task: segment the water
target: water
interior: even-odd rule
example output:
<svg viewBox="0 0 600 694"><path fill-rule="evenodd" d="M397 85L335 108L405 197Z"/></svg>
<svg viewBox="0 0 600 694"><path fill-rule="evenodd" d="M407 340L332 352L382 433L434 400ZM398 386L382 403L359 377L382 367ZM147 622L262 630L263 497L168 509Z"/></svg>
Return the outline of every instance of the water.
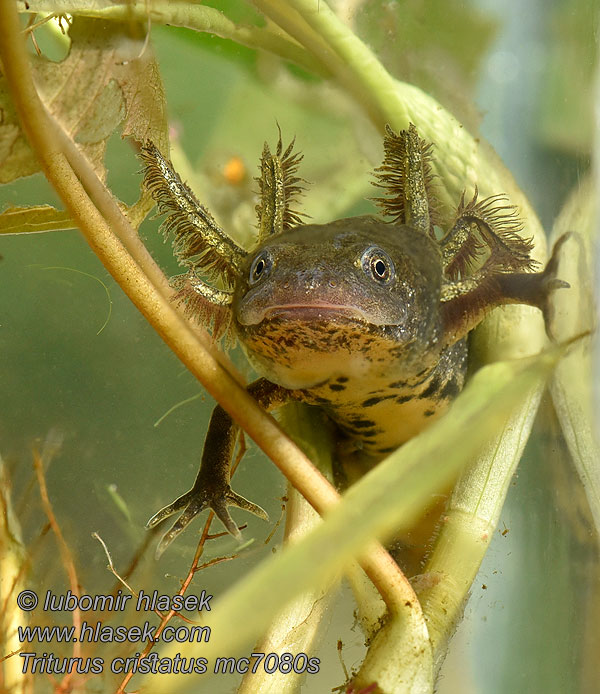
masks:
<svg viewBox="0 0 600 694"><path fill-rule="evenodd" d="M107 568L107 555L93 533L103 538L117 573L125 573L137 551L149 538L143 526L152 513L189 487L196 473L212 402L114 283L76 230L1 238L0 346L2 415L0 426L1 453L12 479L12 499L31 562L21 584L43 595L48 589L63 595L70 587L66 567L74 566L85 594L106 594L123 587ZM596 680L598 559L585 502L554 427L546 423L528 449L504 511L501 527L473 587L465 621L452 646L438 691L496 693L511 691L575 694L594 690ZM323 104L328 95L305 83L306 96L269 60L216 43L165 30L154 32L174 129L188 158L204 172L198 182L234 228L247 230L252 214L251 181L265 137L272 141L278 119L287 137L295 133L305 153L306 177L314 182L311 215L334 216L368 211L369 171L377 159L378 142L344 99L332 113ZM586 141L558 136L564 131L543 112L551 102L549 69L561 54L557 49L570 35L560 19L594 13L595 3L504 3L501 16L492 2L478 3L502 23L484 61L476 93L476 104L483 113L481 132L492 142L549 227L561 204L587 167ZM156 564L152 555L156 536L128 582L136 589L175 595L188 569L202 525L197 521ZM218 597L271 553L282 531L267 545L263 544L272 527L246 514L233 512L251 543L234 561L216 564L195 577L194 586ZM360 663L362 635L351 631L352 609L347 590L319 651L324 672L306 682L303 692L325 692L344 681L334 644L339 637L345 642L344 658L349 668ZM285 485L272 465L251 446L235 479L235 488L267 509L272 519L278 519ZM135 201L139 189L139 164L126 143L113 136L109 144L109 184L123 200ZM49 532L32 466L34 455L45 453L47 491L74 563L60 550ZM22 205L56 201L44 180L38 176L0 188L0 204ZM141 233L154 256L169 275L178 271L169 248L156 233L157 222L147 221ZM247 181L239 190L221 185L216 172L233 155L241 155L248 166ZM202 563L237 551L236 542L226 537L210 542ZM236 678L228 677L199 685L190 679L188 691L231 691ZM135 655L143 643L98 647L104 659ZM71 614L51 615L38 610L31 613L31 625L70 624ZM128 611L120 621L128 626L155 619L151 613ZM109 675L105 684L90 683L91 691L112 691L121 678ZM71 646L52 644L53 651L67 657ZM159 423L162 416L182 401L188 401ZM44 691L44 679L36 678L36 691ZM247 378L253 374L237 359Z"/></svg>

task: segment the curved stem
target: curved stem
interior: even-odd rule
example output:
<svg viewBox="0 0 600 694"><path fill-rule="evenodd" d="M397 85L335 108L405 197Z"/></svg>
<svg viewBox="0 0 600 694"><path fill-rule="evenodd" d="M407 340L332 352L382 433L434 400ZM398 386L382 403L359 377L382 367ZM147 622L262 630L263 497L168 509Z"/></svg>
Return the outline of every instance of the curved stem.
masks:
<svg viewBox="0 0 600 694"><path fill-rule="evenodd" d="M77 172L77 176L89 199L102 215L110 227L143 272L161 292L165 297L170 297L173 293L163 272L156 263L132 226L121 210L112 194L98 177L87 158L76 145L53 115L44 107L45 116L49 130L57 139L60 148L72 169Z"/></svg>
<svg viewBox="0 0 600 694"><path fill-rule="evenodd" d="M306 16L296 2L283 3L278 0L251 0L253 4L264 14L299 42L317 60L323 71L338 81L349 93L353 95L375 123L379 123L382 131L387 120L379 105L365 87L362 80L357 80L353 68L353 61L346 62L343 57L335 50L336 44L318 22L316 26L311 23L310 16ZM320 3L315 2L315 9L335 16L324 2ZM370 51L371 60L389 80L392 79ZM327 18L324 26L333 26ZM368 51L362 42L357 40L357 45L362 46Z"/></svg>
<svg viewBox="0 0 600 694"><path fill-rule="evenodd" d="M525 393L519 406L506 416L498 435L486 445L476 460L464 470L456 484L444 514L444 522L436 539L434 549L423 571L425 576L440 577L418 593L426 616L435 661L438 667L443 661L447 645L462 615L466 598L497 527L506 495L529 435L544 387L542 382ZM510 436L511 446L506 446L506 439Z"/></svg>
<svg viewBox="0 0 600 694"><path fill-rule="evenodd" d="M106 7L86 7L73 0L62 0L58 2L51 0L40 0L29 12L51 12L56 15L65 13L80 16L118 21L146 21L150 19L153 23L184 28L213 35L230 40L252 49L270 52L303 68L310 72L327 76L327 72L320 63L298 44L282 34L277 33L271 28L237 25L217 9L206 5L160 0L149 3L142 0L123 3L116 3Z"/></svg>
<svg viewBox="0 0 600 694"><path fill-rule="evenodd" d="M534 257L542 262L546 257L546 244L544 231L527 198L519 188L510 173L486 142L471 135L458 120L431 96L415 86L395 79L384 67L370 48L341 21L324 0L251 0L254 5L300 43L332 74L335 79L368 113L374 125L382 132L387 123L397 130L405 129L413 122L424 139L435 144L435 155L432 167L438 176L436 190L439 200L450 209L455 209L456 202L464 190L473 190L477 186L482 197L504 191L520 209L521 216L526 222L525 235L535 237ZM542 324L538 321L536 347L542 342Z"/></svg>
<svg viewBox="0 0 600 694"><path fill-rule="evenodd" d="M149 280L110 229L108 221L91 200L60 146L35 88L21 33L15 5L11 0L1 0L0 5L0 54L6 79L24 131L40 160L44 173L59 195L94 252L131 300L172 350L208 391L253 439L321 515L339 502L339 495L310 461L207 349L164 297ZM377 545L364 555L361 565L374 582L388 606L394 610L403 605L411 588L401 571L381 546Z"/></svg>

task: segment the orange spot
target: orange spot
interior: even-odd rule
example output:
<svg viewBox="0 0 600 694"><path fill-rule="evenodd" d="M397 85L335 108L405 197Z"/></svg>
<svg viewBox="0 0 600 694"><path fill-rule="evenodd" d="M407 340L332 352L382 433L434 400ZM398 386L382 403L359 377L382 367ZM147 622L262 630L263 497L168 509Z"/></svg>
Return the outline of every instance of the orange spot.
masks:
<svg viewBox="0 0 600 694"><path fill-rule="evenodd" d="M226 163L223 168L223 174L228 183L232 185L238 185L242 183L246 176L246 168L241 158L237 156L232 156Z"/></svg>

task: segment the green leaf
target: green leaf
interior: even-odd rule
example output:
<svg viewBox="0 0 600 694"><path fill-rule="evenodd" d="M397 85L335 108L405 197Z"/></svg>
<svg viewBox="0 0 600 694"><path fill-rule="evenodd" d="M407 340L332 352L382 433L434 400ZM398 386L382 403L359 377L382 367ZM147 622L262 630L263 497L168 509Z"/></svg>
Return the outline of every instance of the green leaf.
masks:
<svg viewBox="0 0 600 694"><path fill-rule="evenodd" d="M331 511L324 522L303 541L265 562L245 577L244 581L224 596L214 607L206 622L212 630L210 643L205 645L202 655L210 661L225 652L232 654L239 651L264 631L272 618L299 592L331 581L375 537L384 538L412 523L428 498L452 480L465 464L503 425L506 416L529 390L538 386L547 378L562 352L555 350L529 359L497 363L480 370L453 405L450 413L377 466L348 491L340 505ZM153 692L175 691L174 675L153 681ZM161 654L172 657L183 648L179 644ZM412 671L410 664L405 661L397 664L401 671ZM392 677L402 677L402 672L395 671ZM391 688L384 691L411 691Z"/></svg>
<svg viewBox="0 0 600 694"><path fill-rule="evenodd" d="M448 641L462 615L465 603L498 524L508 490L530 434L545 384L541 379L527 391L513 410L505 414L496 434L487 444L473 463L465 468L456 484L444 513L444 521L439 530L432 552L422 574L433 579L424 582L424 590L416 590L425 612L437 667L443 662Z"/></svg>
<svg viewBox="0 0 600 694"><path fill-rule="evenodd" d="M166 114L162 82L150 47L144 43L144 32L137 25L88 19L76 18L70 28L71 47L68 55L63 61L55 62L42 56L32 56L31 60L35 78L42 100L69 136L78 142L101 179L105 178L104 156L107 138L121 125L123 136L130 135L142 142L150 138L165 152L168 144ZM0 183L5 183L39 171L39 164L21 130L3 80L0 77L0 106L3 116L0 126Z"/></svg>
<svg viewBox="0 0 600 694"><path fill-rule="evenodd" d="M49 205L40 205L28 207L11 207L0 213L0 234L36 233L59 230L71 229L75 228L70 216L67 211L59 210Z"/></svg>
<svg viewBox="0 0 600 694"><path fill-rule="evenodd" d="M558 341L566 341L595 329L596 313L593 281L594 235L596 230L597 198L594 179L589 175L573 193L565 205L554 226L552 237L555 242L565 231L576 231L562 248L558 272L559 278L570 283L570 288L556 293L554 300L555 311L553 330ZM597 437L592 408L592 390L591 336L581 339L569 352L557 369L551 384L553 402L573 461L585 490L596 528L600 530L600 444Z"/></svg>

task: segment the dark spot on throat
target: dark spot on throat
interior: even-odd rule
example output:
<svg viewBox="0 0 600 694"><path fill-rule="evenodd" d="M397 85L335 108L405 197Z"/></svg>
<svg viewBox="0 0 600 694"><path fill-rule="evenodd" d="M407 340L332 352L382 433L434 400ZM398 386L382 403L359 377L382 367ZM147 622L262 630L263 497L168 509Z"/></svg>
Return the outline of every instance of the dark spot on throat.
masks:
<svg viewBox="0 0 600 694"><path fill-rule="evenodd" d="M383 396L373 397L362 402L361 405L363 407L370 407L377 404L381 402L395 397L394 395L387 395Z"/></svg>
<svg viewBox="0 0 600 694"><path fill-rule="evenodd" d="M389 384L389 388L396 389L405 387L409 384L405 381L397 381Z"/></svg>
<svg viewBox="0 0 600 694"><path fill-rule="evenodd" d="M351 423L353 428L360 428L371 427L375 426L376 422L366 419L356 419L358 420L353 420Z"/></svg>
<svg viewBox="0 0 600 694"><path fill-rule="evenodd" d="M419 394L418 398L428 398L437 393L440 387L440 382L438 377L434 377L429 384L425 390Z"/></svg>
<svg viewBox="0 0 600 694"><path fill-rule="evenodd" d="M457 396L460 391L458 384L455 380L451 379L444 386L439 395L443 398L453 399Z"/></svg>

